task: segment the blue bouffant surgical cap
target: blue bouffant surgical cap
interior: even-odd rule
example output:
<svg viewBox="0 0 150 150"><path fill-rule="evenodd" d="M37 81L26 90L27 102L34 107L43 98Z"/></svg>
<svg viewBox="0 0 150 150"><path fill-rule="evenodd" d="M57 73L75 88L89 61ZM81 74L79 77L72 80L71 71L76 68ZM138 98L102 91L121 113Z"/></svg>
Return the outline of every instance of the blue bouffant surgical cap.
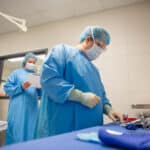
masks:
<svg viewBox="0 0 150 150"><path fill-rule="evenodd" d="M27 53L24 58L22 62L22 66L24 67L28 59L31 58L35 59L37 62L37 58L35 54L31 53Z"/></svg>
<svg viewBox="0 0 150 150"><path fill-rule="evenodd" d="M110 44L110 36L108 32L104 29L98 26L88 26L88 28L87 26L81 34L80 37L80 42L83 42L87 36L91 36L90 37L98 40L101 41L105 42L107 45Z"/></svg>

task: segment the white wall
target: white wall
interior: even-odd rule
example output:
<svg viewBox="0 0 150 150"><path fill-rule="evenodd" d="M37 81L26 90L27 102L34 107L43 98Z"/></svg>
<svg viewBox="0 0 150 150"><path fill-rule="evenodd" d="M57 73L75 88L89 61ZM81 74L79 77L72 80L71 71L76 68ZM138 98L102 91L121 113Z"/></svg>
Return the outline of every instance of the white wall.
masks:
<svg viewBox="0 0 150 150"><path fill-rule="evenodd" d="M9 34L1 35L0 38L0 55L34 49L39 48L49 48L58 43L65 43L75 45L79 42L79 35L85 26L90 25L99 25L105 28L110 32L111 36L111 44L108 48L107 52L103 55L95 62L100 70L102 77L108 96L112 103L115 109L121 112L126 113L131 111L130 105L136 103L150 103L150 48L150 1L145 1L145 2L133 5L126 7L119 8L79 17L63 20L58 22L50 23L36 27L30 28L27 33L18 32ZM3 107L3 114L2 118L5 119L6 113L6 104L0 100L0 111Z"/></svg>
<svg viewBox="0 0 150 150"><path fill-rule="evenodd" d="M0 111L0 120L2 117L1 108Z"/></svg>

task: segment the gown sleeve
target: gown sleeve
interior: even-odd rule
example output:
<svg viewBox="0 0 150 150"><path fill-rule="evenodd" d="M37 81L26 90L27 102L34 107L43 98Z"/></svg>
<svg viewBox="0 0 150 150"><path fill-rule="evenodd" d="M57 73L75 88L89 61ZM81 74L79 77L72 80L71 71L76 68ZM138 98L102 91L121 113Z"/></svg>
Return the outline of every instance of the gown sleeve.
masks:
<svg viewBox="0 0 150 150"><path fill-rule="evenodd" d="M18 76L17 71L14 71L8 78L4 86L4 89L7 95L11 97L15 96L22 93L23 91L23 89L20 81L18 80L17 76L17 74Z"/></svg>
<svg viewBox="0 0 150 150"><path fill-rule="evenodd" d="M46 93L50 99L57 103L63 103L67 100L69 95L71 91L74 87L75 86L71 84L64 79L66 64L66 51L63 45L62 45L51 49L51 50L47 57L45 62L44 63L42 68L41 79L41 83L43 91L46 92Z"/></svg>

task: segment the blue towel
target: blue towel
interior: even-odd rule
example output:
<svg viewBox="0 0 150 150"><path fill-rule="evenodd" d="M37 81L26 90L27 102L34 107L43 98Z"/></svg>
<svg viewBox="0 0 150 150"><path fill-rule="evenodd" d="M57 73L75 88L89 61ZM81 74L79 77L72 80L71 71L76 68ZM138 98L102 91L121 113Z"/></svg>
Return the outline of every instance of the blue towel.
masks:
<svg viewBox="0 0 150 150"><path fill-rule="evenodd" d="M127 150L150 150L150 132L146 131L139 131L137 130L133 131L129 130L131 131L126 130L121 132L116 130L111 129L101 128L98 135L100 140L104 143L108 145L113 146L119 148L123 148Z"/></svg>

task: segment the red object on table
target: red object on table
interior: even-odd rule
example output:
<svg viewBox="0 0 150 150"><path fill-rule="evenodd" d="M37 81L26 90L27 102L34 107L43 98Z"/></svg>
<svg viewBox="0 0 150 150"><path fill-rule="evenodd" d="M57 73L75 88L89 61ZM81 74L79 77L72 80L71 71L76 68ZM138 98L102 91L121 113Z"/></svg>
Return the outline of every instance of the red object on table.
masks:
<svg viewBox="0 0 150 150"><path fill-rule="evenodd" d="M132 121L137 120L137 118L131 117L126 117L128 118L123 118L124 121L128 122Z"/></svg>

